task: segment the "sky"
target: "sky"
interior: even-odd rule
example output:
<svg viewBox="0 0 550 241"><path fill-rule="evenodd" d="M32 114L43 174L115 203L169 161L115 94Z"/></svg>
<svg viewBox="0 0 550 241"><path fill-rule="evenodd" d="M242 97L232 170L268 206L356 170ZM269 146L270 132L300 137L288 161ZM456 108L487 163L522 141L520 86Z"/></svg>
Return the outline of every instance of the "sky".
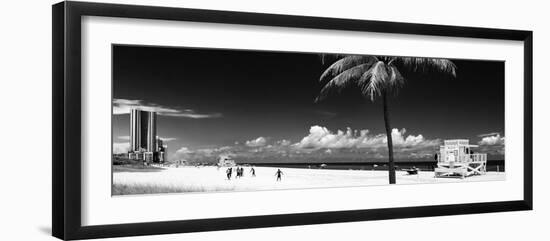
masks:
<svg viewBox="0 0 550 241"><path fill-rule="evenodd" d="M314 102L324 84L319 81L320 76L332 62L322 62L320 53L307 53L141 46L113 45L113 139L114 152L124 152L128 149L129 121L129 108L157 111L157 133L168 146L168 156L170 160L216 161L220 155L229 155L238 161L258 162L357 161L387 158L386 139L381 98L371 101L363 97L357 88L351 87L330 95L324 101ZM395 155L397 160L433 160L433 156L445 139L469 139L471 144L479 144L478 152L489 153L489 159L504 159L504 62L450 59L456 66L456 77L432 71L418 72L405 69L400 70L405 79L405 85L388 99Z"/></svg>

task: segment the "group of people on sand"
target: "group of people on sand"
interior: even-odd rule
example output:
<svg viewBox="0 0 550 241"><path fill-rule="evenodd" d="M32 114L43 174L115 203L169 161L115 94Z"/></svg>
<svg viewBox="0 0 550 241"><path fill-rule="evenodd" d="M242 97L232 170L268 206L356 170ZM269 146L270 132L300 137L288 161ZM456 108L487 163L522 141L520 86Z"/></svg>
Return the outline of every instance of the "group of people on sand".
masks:
<svg viewBox="0 0 550 241"><path fill-rule="evenodd" d="M226 171L227 179L230 180L234 171L236 174L235 178L240 178L244 176L244 168L242 167L233 167L235 168L229 167ZM280 169L278 169L275 174L276 178L276 181L281 181L283 173ZM256 176L256 172L254 168L255 167L251 167L250 172L252 177L254 177Z"/></svg>
<svg viewBox="0 0 550 241"><path fill-rule="evenodd" d="M244 168L242 167L235 167L233 168L229 167L226 171L228 181L229 180L230 180L234 171L236 174L235 178L240 178L244 176ZM251 171L250 171L253 177L255 176L255 171L253 167L251 167Z"/></svg>

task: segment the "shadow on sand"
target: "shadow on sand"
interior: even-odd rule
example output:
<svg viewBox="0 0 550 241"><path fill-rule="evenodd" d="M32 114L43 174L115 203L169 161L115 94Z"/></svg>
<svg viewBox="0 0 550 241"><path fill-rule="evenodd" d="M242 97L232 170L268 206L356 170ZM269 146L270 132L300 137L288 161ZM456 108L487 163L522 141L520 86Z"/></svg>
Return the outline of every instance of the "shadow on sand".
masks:
<svg viewBox="0 0 550 241"><path fill-rule="evenodd" d="M42 233L48 235L48 236L52 234L52 228L48 226L41 226L43 227L38 227L38 230Z"/></svg>

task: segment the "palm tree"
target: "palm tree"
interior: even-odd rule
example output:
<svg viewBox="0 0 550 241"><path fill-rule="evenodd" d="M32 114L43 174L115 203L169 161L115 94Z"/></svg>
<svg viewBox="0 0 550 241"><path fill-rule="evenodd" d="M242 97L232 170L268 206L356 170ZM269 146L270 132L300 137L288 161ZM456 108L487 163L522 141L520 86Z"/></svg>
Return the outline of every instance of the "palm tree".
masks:
<svg viewBox="0 0 550 241"><path fill-rule="evenodd" d="M336 90L339 94L344 88L351 87L359 87L363 97L367 98L374 102L376 97L381 97L383 104L383 110L388 149L389 183L394 185L396 181L393 153L392 133L388 103L388 95L393 94L397 94L397 90L403 86L405 79L401 74L401 70L408 70L412 72L421 72L434 71L453 75L451 76L456 77L456 66L451 61L446 59L403 57L356 55L350 55L346 56L336 56L337 60L324 71L320 78L320 82L325 84L315 101L318 102L328 97L329 93ZM325 60L327 56L323 56L323 64Z"/></svg>

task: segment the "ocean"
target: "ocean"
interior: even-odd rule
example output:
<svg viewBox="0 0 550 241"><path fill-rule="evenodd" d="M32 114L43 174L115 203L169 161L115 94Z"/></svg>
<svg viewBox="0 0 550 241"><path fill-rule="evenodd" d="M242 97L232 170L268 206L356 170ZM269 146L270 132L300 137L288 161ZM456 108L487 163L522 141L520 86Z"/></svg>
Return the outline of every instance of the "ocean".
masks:
<svg viewBox="0 0 550 241"><path fill-rule="evenodd" d="M325 169L344 170L388 170L387 162L370 162L366 163L353 162L349 163L237 163L243 165L247 165L268 167L291 168ZM422 161L418 162L395 162L396 170L406 169L414 167L418 168L422 171L433 171L437 164L435 161L427 162L429 161ZM489 160L487 163L487 171L494 171L505 172L505 160Z"/></svg>

